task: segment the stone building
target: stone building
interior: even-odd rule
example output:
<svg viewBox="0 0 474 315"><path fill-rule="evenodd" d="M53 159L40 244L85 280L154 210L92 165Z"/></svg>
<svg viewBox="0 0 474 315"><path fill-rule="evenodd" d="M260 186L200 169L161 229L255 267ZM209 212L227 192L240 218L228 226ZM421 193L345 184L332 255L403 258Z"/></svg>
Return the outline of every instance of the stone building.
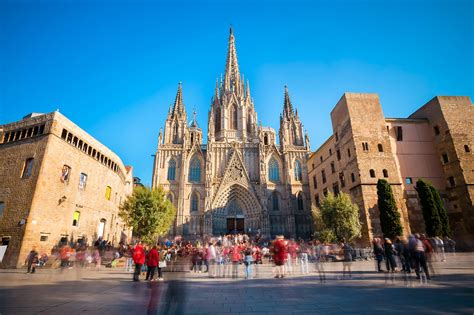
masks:
<svg viewBox="0 0 474 315"><path fill-rule="evenodd" d="M384 178L391 184L401 217L404 233L417 232L424 232L425 228L421 208L415 186L419 177L428 180L440 191L450 218L451 227L459 244L464 247L471 247L474 233L473 185L474 181L474 159L471 151L474 141L474 112L470 97L436 97L407 118L385 118L377 94L345 93L331 112L333 135L311 155L308 161L310 187L313 204L318 205L324 197L330 191L336 194L342 191L351 195L353 200L359 205L361 221L363 226L363 242L367 244L373 236L381 236L376 184L379 178Z"/></svg>
<svg viewBox="0 0 474 315"><path fill-rule="evenodd" d="M19 121L0 126L0 235L3 246L8 246L0 266L7 267L18 267L22 265L28 252L35 246L40 253L49 253L54 245L81 242L90 244L99 237L117 244L122 240L128 240L130 234L117 215L119 203L133 190L132 169L123 165L119 157L57 111L47 114L32 114Z"/></svg>
<svg viewBox="0 0 474 315"><path fill-rule="evenodd" d="M182 85L179 85L174 105L170 107L163 132L159 133L152 183L152 187L163 186L169 197L177 208L177 217L172 233L183 235L221 234L235 231L251 233L259 232L264 235L284 234L290 237L308 237L311 233L310 199L306 163L310 150L308 137L303 134L302 122L293 107L286 86L284 93L283 111L280 117L280 128L278 136L274 129L259 124L248 81L245 83L239 71L234 36L231 28L224 78L217 82L208 114L208 125L207 144L204 144L202 131L196 120L195 112L189 122L183 99Z"/></svg>

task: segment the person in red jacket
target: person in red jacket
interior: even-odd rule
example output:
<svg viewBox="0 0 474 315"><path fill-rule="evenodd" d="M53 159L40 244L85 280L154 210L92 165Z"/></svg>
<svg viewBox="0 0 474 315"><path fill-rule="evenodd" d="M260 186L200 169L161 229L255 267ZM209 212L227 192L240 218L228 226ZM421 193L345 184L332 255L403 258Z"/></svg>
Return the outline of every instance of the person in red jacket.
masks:
<svg viewBox="0 0 474 315"><path fill-rule="evenodd" d="M146 280L154 281L153 277L154 277L155 272L158 265L159 259L159 254L157 250L157 246L153 246L151 250L148 252L147 259L147 267Z"/></svg>
<svg viewBox="0 0 474 315"><path fill-rule="evenodd" d="M145 261L145 252L143 247L140 241L135 247L133 251L133 255L132 256L135 264L135 268L134 272L133 281L139 281L139 276L143 265Z"/></svg>
<svg viewBox="0 0 474 315"><path fill-rule="evenodd" d="M284 268L285 262L287 258L287 253L288 253L286 244L285 243L284 236L280 235L281 236L277 236L275 242L274 240L273 249L273 259L275 263L276 267L276 274L275 278L283 278L284 276Z"/></svg>

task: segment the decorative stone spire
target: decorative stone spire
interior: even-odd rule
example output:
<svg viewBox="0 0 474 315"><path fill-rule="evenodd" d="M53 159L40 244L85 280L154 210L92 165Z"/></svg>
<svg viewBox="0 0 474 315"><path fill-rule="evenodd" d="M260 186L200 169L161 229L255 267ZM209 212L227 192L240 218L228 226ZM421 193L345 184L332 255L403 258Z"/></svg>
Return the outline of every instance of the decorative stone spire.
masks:
<svg viewBox="0 0 474 315"><path fill-rule="evenodd" d="M182 115L186 116L182 93L182 84L183 83L179 82L178 89L175 100L173 110L173 116L178 115Z"/></svg>
<svg viewBox="0 0 474 315"><path fill-rule="evenodd" d="M250 100L250 89L249 80L247 80L246 85L245 92L246 90L246 96L245 98L249 100Z"/></svg>
<svg viewBox="0 0 474 315"><path fill-rule="evenodd" d="M287 86L285 84L284 102L284 106L283 113L285 118L289 118L293 116L294 114L291 102L289 95Z"/></svg>
<svg viewBox="0 0 474 315"><path fill-rule="evenodd" d="M213 98L212 102L213 100L213 105L219 105L219 82L217 78L216 77L216 82L214 94Z"/></svg>
<svg viewBox="0 0 474 315"><path fill-rule="evenodd" d="M235 45L235 40L233 32L233 28L231 26L230 31L228 49L226 64L225 74L224 79L224 91L238 90L240 86L240 74L238 65L237 56Z"/></svg>

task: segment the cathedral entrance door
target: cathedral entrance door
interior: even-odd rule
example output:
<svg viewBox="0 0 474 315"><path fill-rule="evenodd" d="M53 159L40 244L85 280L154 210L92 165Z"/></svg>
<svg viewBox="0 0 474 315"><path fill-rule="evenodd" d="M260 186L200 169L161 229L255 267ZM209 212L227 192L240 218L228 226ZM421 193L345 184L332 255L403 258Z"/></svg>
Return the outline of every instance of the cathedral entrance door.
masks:
<svg viewBox="0 0 474 315"><path fill-rule="evenodd" d="M244 218L242 217L228 217L227 220L227 233L232 234L243 233L245 232L244 223Z"/></svg>

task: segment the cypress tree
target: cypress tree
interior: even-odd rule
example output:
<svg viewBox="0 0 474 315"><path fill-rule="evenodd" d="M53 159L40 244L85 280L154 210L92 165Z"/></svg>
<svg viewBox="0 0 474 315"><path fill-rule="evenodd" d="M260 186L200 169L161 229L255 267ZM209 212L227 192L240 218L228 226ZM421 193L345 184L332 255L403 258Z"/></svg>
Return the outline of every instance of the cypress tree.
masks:
<svg viewBox="0 0 474 315"><path fill-rule="evenodd" d="M427 235L431 237L438 236L442 235L442 230L441 221L433 193L430 187L430 184L421 179L419 179L416 184L416 190L417 190L422 208L422 211L425 223L425 227Z"/></svg>
<svg viewBox="0 0 474 315"><path fill-rule="evenodd" d="M390 184L384 179L379 179L377 183L378 206L380 214L380 222L382 231L385 237L392 239L403 234L403 228L400 219L400 214L397 207Z"/></svg>
<svg viewBox="0 0 474 315"><path fill-rule="evenodd" d="M438 236L450 236L451 234L448 215L438 191L430 182L429 186L434 199L435 205L438 212L438 215L440 219L441 229L441 234Z"/></svg>

